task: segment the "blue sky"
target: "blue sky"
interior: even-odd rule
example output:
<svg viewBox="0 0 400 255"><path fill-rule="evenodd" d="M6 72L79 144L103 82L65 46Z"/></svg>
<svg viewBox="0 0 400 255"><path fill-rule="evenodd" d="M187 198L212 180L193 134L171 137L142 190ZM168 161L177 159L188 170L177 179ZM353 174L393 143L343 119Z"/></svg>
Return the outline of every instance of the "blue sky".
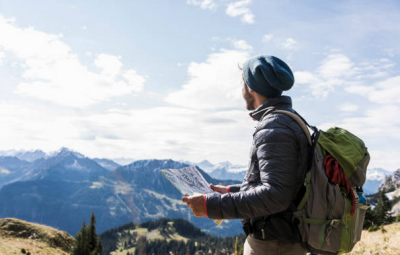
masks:
<svg viewBox="0 0 400 255"><path fill-rule="evenodd" d="M266 54L278 56L290 65L295 74L296 85L285 94L292 97L295 109L311 123L323 129L336 125L349 129L365 141L371 153L371 167L381 167L392 171L400 168L400 73L399 66L400 44L400 1L257 1L253 0L119 1L36 1L0 0L0 150L19 149L53 151L65 146L91 157L168 158L198 162L207 159L214 163L225 161L246 165L255 123L248 116L241 94L240 71L237 66L253 55Z"/></svg>

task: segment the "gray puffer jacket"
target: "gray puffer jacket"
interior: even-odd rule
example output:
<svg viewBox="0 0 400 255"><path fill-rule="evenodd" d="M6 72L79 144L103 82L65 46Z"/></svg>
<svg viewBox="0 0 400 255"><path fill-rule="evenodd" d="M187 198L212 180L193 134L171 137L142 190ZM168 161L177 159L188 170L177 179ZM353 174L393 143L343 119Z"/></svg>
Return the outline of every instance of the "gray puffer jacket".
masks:
<svg viewBox="0 0 400 255"><path fill-rule="evenodd" d="M252 118L259 121L253 136L253 146L256 146L255 168L247 180L246 177L242 184L230 186L230 193L224 194L213 193L207 194L206 203L208 217L214 219L241 219L255 221L264 217L284 211L288 209L304 182L304 177L306 172L308 155L308 145L306 136L297 122L287 115L271 112L275 110L287 110L293 112L291 98L287 96L276 97L270 99L250 114ZM250 151L254 151L252 147Z"/></svg>

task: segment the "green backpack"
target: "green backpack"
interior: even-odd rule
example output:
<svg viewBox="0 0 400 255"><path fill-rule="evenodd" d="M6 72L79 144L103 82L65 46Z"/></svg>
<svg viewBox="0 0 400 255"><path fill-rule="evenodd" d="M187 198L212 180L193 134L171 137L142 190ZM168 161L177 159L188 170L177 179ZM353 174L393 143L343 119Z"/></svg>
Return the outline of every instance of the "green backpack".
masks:
<svg viewBox="0 0 400 255"><path fill-rule="evenodd" d="M304 187L304 195L293 213L298 225L302 241L311 253L324 254L343 254L351 251L356 243L360 240L365 213L369 207L366 203L365 197L362 196L362 187L366 179L366 172L370 157L366 147L363 141L346 130L336 127L331 128L325 132L307 124L305 120L292 112L281 110L275 110L274 112L288 115L297 121L306 134L310 147L310 153L309 168L305 178ZM311 136L307 126L314 131Z"/></svg>

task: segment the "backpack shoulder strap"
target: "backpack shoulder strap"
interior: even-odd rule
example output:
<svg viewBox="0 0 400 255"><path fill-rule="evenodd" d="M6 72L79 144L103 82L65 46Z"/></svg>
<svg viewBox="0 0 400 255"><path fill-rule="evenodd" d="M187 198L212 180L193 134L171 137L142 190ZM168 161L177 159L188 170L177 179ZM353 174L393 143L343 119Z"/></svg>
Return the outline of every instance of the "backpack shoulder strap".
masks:
<svg viewBox="0 0 400 255"><path fill-rule="evenodd" d="M311 135L304 120L301 118L296 114L292 112L284 110L276 110L272 111L275 113L279 113L287 115L294 119L300 126L303 130L307 138L307 140L310 146L312 146L312 140Z"/></svg>
<svg viewBox="0 0 400 255"><path fill-rule="evenodd" d="M287 115L291 117L300 125L304 132L307 138L307 140L310 146L313 146L312 138L310 133L307 127L308 125L308 123L302 118L298 115L292 112L284 110L274 110L271 112L277 113L281 113ZM255 145L254 146L251 155L251 163L248 171L245 178L248 179L252 172L254 168L255 162L256 153L257 149ZM314 131L315 131L315 127L311 127ZM263 119L263 118L264 117L260 118Z"/></svg>

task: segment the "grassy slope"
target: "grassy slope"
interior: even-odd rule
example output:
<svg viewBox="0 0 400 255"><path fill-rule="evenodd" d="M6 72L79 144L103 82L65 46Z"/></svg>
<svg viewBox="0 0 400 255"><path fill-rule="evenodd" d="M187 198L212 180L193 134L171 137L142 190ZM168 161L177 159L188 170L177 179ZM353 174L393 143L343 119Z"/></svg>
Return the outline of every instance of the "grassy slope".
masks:
<svg viewBox="0 0 400 255"><path fill-rule="evenodd" d="M365 230L363 231L361 241L357 243L352 252L348 254L355 255L368 254L373 255L400 254L400 224L398 223L388 225L384 226L385 232L381 230L374 232L369 232Z"/></svg>
<svg viewBox="0 0 400 255"><path fill-rule="evenodd" d="M0 254L22 254L20 250L24 249L32 254L68 254L74 242L74 238L65 232L46 226L32 223L12 218L0 219Z"/></svg>

